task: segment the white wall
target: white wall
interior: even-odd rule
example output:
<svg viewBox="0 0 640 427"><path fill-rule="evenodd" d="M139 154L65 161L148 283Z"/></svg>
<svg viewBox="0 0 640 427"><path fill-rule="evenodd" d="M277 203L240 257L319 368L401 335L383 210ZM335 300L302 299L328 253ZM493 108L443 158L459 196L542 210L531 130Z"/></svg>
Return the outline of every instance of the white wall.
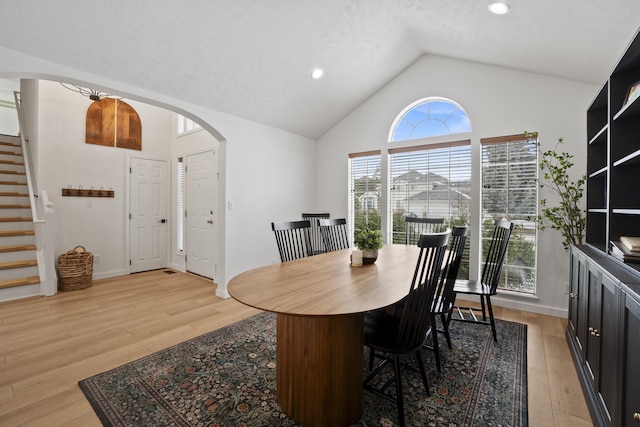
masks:
<svg viewBox="0 0 640 427"><path fill-rule="evenodd" d="M398 113L411 102L426 96L443 96L459 102L472 119L473 132L468 136L472 140L475 161L479 162L479 138L538 130L544 149L553 145L558 137L565 137L565 148L576 155L576 170L585 170L585 110L600 88L587 84L434 56L424 56L329 131L315 145L312 140L229 115L21 54L0 47L0 78L53 78L89 83L122 93L128 99L147 103L176 111L198 121L219 141L220 161L219 211L223 228L220 232L218 270L219 284L218 295L226 297L226 284L235 275L249 268L271 263L278 257L269 222L298 218L302 211L320 209L335 217L347 215L347 153L381 148L386 153L389 128ZM123 172L102 166L106 164L124 164L124 156L105 147L84 147L82 125L62 126L62 119L68 115L84 118L85 106L68 105L50 97L42 102L41 115L48 106L46 130L58 135L53 141L40 130L40 156L41 185L56 197L65 185L114 186L117 198L124 182ZM561 285L568 280L568 258L555 231L544 231L539 236L538 301L515 299L498 303L543 312L563 315L567 300ZM86 199L80 198L73 202L56 200L60 235L57 250L61 251L86 242L83 236L91 236L91 242L103 239L111 243L104 247L108 257L100 269L104 273L125 270L121 252L125 246L122 223L114 226L115 233L103 233L94 229L88 219L99 209L86 207ZM123 207L113 204L100 214L101 219L119 222L124 216ZM66 214L78 219L78 223L61 224ZM75 144L74 156L64 156L65 147ZM94 159L96 168L87 167L81 159ZM176 151L161 150L164 156L175 156ZM475 182L479 187L479 173L476 169ZM146 130L143 117L143 139Z"/></svg>
<svg viewBox="0 0 640 427"><path fill-rule="evenodd" d="M171 186L171 218L172 218L170 231L171 237L171 246L169 260L169 266L180 271L185 271L186 269L184 254L178 253L175 239L176 233L176 218L183 213L177 213L177 190L176 167L178 162L178 158L206 151L214 150L219 153L219 141L208 132L201 128L185 134L177 136L177 114L173 113L171 117L171 135L172 139L171 148L171 167L172 171Z"/></svg>
<svg viewBox="0 0 640 427"><path fill-rule="evenodd" d="M312 140L256 123L208 110L193 108L187 116L195 119L204 126L213 126L224 138L217 139L204 129L173 139L172 156L175 163L178 157L214 148L218 151L220 182L218 186L217 230L219 239L216 252L216 280L218 284L217 296L227 297L226 285L233 276L249 269L280 261L271 227L270 222L300 219L303 211L313 208L315 172L314 165L315 144ZM173 267L184 270L184 260L173 254ZM175 207L175 190L172 199Z"/></svg>
<svg viewBox="0 0 640 427"><path fill-rule="evenodd" d="M269 264L279 259L270 226L271 221L299 219L300 213L311 207L314 197L314 143L309 139L229 116L212 115L211 120L229 138L221 143L205 130L175 138L175 116L170 111L127 99L139 114L143 125L143 154L153 157L171 159L171 199L170 238L168 264L172 267L184 270L184 259L177 255L175 240L175 162L178 157L210 149L226 150L226 164L222 164L220 174L227 174L221 182L228 185L219 197L218 212L221 228L217 263L218 295L226 298L226 284L234 275L251 268ZM85 115L89 100L62 87L57 83L42 80L40 94L39 158L41 190L48 190L55 205L58 222L57 227L56 255L81 244L95 255L100 255L101 263L94 265L94 278L109 277L128 273L127 205L125 198L126 193L127 156L141 154L135 150L125 150L84 143ZM114 188L115 199L62 197L60 189L73 186Z"/></svg>
<svg viewBox="0 0 640 427"><path fill-rule="evenodd" d="M219 220L226 224L224 231L224 247L219 247L218 253L225 258L224 271L218 271L228 280L245 270L280 261L270 222L301 219L301 213L312 208L315 197L315 144L313 140L255 123L229 116L208 117L203 113L202 117L210 123L216 123L216 128L226 137L226 142L220 145L221 157L227 157L220 170L221 178L226 180L225 187L226 195L221 200L223 206L219 213L225 216ZM226 290L226 282L220 282L217 294L223 297Z"/></svg>
<svg viewBox="0 0 640 427"><path fill-rule="evenodd" d="M56 218L56 256L79 245L94 254L94 279L120 275L129 273L128 228L128 156L148 156L169 161L170 157L171 114L165 110L127 99L125 101L137 111L142 123L142 151L102 146L85 143L85 129L86 111L92 100L64 88L56 82L40 81L39 99L38 156L39 169L38 173L39 191L46 190L55 206ZM114 189L115 198L62 197L61 190L70 186L74 187Z"/></svg>
<svg viewBox="0 0 640 427"><path fill-rule="evenodd" d="M425 55L360 106L319 139L317 149L317 205L337 216L347 216L347 153L381 149L385 160L390 145L387 141L391 125L398 114L408 105L419 99L430 96L441 96L458 102L470 116L473 132L453 137L454 140L471 138L472 144L474 194L480 194L480 138L517 134L527 131L538 131L543 149L552 148L560 136L566 141L562 149L574 154L576 176L586 169L586 109L601 88L592 85L535 74L442 57ZM563 285L569 278L569 255L563 250L559 233L551 230L539 233L537 284L537 299L504 297L495 298L496 304L556 315L565 315L568 299ZM477 197L473 204L472 227L479 228L480 204ZM442 141L448 138L438 138L402 143L393 146L407 146ZM473 241L472 256L478 253L478 241ZM541 198L552 198L545 190L540 193Z"/></svg>
<svg viewBox="0 0 640 427"><path fill-rule="evenodd" d="M128 100L142 102L180 113L197 121L219 141L219 164L220 181L218 191L220 232L218 246L218 296L227 297L226 285L233 276L247 269L268 264L278 257L274 238L270 229L270 221L299 218L302 211L314 208L315 152L314 141L303 137L195 105L151 91L144 90L119 82L0 47L0 78L12 78L61 80L99 88L122 95ZM57 185L69 185L65 172L40 153L41 171L54 177L57 172L63 176L53 184L42 184L53 194L62 190ZM109 239L118 239L118 249L124 248L125 243L120 236L110 234ZM113 266L104 269L120 270L121 263L115 262ZM228 201L232 201L233 210L227 210ZM62 228L59 234L73 232ZM68 249L64 242L58 246ZM61 126L53 122L49 127ZM59 106L49 103L55 109ZM54 116L61 116L53 111Z"/></svg>

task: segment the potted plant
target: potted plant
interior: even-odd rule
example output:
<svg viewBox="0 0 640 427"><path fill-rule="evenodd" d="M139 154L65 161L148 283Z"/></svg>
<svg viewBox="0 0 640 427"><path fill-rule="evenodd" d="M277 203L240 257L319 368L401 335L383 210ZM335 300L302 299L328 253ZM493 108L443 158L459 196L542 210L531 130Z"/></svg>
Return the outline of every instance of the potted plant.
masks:
<svg viewBox="0 0 640 427"><path fill-rule="evenodd" d="M559 145L563 143L563 139L559 138L553 150L541 151L539 141L537 145L541 158L539 166L545 181L539 181L540 188L546 188L557 194L560 200L557 206L550 206L545 198L540 199L541 213L538 217L538 229L543 230L547 227L559 230L563 238L563 246L566 251L572 245L578 245L583 243L586 223L585 212L581 205L586 178L585 174L575 181L569 177L569 171L573 165L572 159L573 155L566 152L557 152ZM537 138L537 133L525 133L532 138Z"/></svg>
<svg viewBox="0 0 640 427"><path fill-rule="evenodd" d="M376 261L378 254L378 250L384 246L382 231L378 229L374 229L367 225L355 233L354 238L354 244L363 254L363 264L371 264Z"/></svg>

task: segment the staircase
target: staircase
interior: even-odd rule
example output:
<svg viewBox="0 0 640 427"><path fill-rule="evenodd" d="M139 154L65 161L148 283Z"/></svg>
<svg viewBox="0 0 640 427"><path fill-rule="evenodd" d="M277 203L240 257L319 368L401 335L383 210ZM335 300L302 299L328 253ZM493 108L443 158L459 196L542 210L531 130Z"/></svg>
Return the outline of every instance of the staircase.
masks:
<svg viewBox="0 0 640 427"><path fill-rule="evenodd" d="M39 285L40 281L36 251L36 240L33 223L24 161L19 137L0 135L0 294L12 290L19 296L39 293ZM30 287L34 289L18 289L18 287Z"/></svg>

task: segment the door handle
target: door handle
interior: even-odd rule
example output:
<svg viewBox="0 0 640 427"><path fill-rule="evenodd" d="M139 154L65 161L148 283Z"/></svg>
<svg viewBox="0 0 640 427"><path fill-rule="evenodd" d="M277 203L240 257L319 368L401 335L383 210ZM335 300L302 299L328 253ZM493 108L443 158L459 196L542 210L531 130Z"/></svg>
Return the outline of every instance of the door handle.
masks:
<svg viewBox="0 0 640 427"><path fill-rule="evenodd" d="M162 219L159 221L158 222L162 223L166 223L166 219Z"/></svg>
<svg viewBox="0 0 640 427"><path fill-rule="evenodd" d="M207 220L208 225L209 224L213 224L213 220L209 219L211 220Z"/></svg>

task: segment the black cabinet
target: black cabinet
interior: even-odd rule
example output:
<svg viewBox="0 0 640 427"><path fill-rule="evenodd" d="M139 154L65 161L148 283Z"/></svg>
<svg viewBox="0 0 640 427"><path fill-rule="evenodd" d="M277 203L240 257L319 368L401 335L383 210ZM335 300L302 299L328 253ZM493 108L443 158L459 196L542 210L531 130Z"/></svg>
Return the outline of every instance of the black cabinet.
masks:
<svg viewBox="0 0 640 427"><path fill-rule="evenodd" d="M627 427L640 426L640 302L630 294L625 296L621 319L622 323L621 328L624 332L622 347L622 370L625 374L622 378L623 388L620 411L620 425Z"/></svg>
<svg viewBox="0 0 640 427"><path fill-rule="evenodd" d="M640 236L640 193L635 187L640 180L640 97L629 97L630 89L640 84L640 31L635 36L587 111L587 130L586 245L572 248L569 309L567 338L594 424L601 426L640 426L640 263L624 263L611 255L611 245L623 236Z"/></svg>
<svg viewBox="0 0 640 427"><path fill-rule="evenodd" d="M609 250L611 242L619 240L620 236L640 236L640 192L633 191L633 185L640 180L640 97L628 100L629 89L640 82L640 35L636 34L629 46L587 111L587 136L588 140L587 153L587 217L586 242L604 252ZM640 270L640 264L634 264L630 267Z"/></svg>
<svg viewBox="0 0 640 427"><path fill-rule="evenodd" d="M635 272L592 246L579 246L571 249L571 284L569 304L569 318L567 326L567 338L594 424L600 426L633 425L627 423L627 419L634 422L634 414L640 413L640 302L640 298L634 289L640 278Z"/></svg>
<svg viewBox="0 0 640 427"><path fill-rule="evenodd" d="M618 282L598 265L589 264L589 295L587 320L588 330L585 362L591 384L595 392L602 416L606 425L613 425L613 417L617 394L616 390L618 358L616 350L618 338Z"/></svg>
<svg viewBox="0 0 640 427"><path fill-rule="evenodd" d="M589 299L579 297L588 294L587 287L587 280L585 279L587 272L587 258L585 254L578 250L572 250L571 255L571 272L569 308L569 315L568 324L569 334L580 354L581 358L585 357L584 351L586 347L587 335L587 308L585 304Z"/></svg>

